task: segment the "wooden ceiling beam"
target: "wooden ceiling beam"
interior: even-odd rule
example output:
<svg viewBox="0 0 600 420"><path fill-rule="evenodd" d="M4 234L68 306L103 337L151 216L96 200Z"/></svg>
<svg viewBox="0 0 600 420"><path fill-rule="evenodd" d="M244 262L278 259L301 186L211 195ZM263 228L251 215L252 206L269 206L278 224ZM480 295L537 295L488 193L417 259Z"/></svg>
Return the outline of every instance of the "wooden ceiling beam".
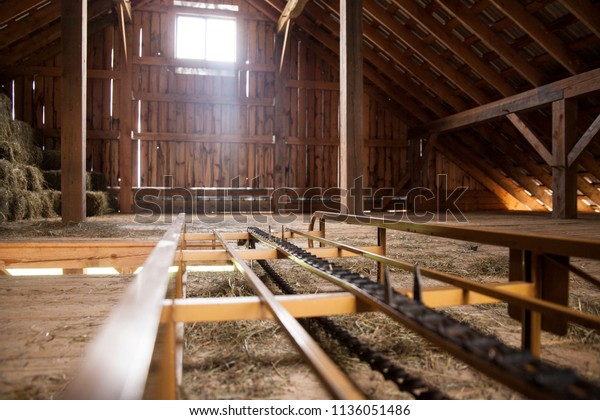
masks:
<svg viewBox="0 0 600 420"><path fill-rule="evenodd" d="M426 124L416 129L414 135L419 136L434 132L440 133L454 130L492 120L513 113L537 108L565 98L571 98L591 93L600 90L600 69L595 69L582 74L571 77L503 99L446 117Z"/></svg>
<svg viewBox="0 0 600 420"><path fill-rule="evenodd" d="M492 87L506 97L513 95L517 92L502 76L489 66L487 62L475 54L474 51L462 42L451 32L447 29L427 11L415 2L409 1L399 1L395 0L392 2L403 10L428 31L440 42L452 51L455 55L475 72Z"/></svg>
<svg viewBox="0 0 600 420"><path fill-rule="evenodd" d="M29 12L47 2L47 0L21 0L19 1L4 1L0 3L0 27L8 24L15 19Z"/></svg>
<svg viewBox="0 0 600 420"><path fill-rule="evenodd" d="M55 1L46 6L41 9L31 12L25 17L16 22L11 22L8 27L0 31L0 49L3 49L35 31L60 19L60 3Z"/></svg>
<svg viewBox="0 0 600 420"><path fill-rule="evenodd" d="M379 22L401 39L415 51L421 58L429 63L468 96L474 100L477 104L484 104L490 102L488 95L474 84L472 79L450 65L446 59L437 53L423 40L418 37L409 29L394 19L393 16L398 7L393 4L385 10L374 0L367 0L365 3L365 10L371 17Z"/></svg>
<svg viewBox="0 0 600 420"><path fill-rule="evenodd" d="M586 1L561 0L560 3L576 17L582 23L600 39L600 10L590 2Z"/></svg>
<svg viewBox="0 0 600 420"><path fill-rule="evenodd" d="M431 116L421 111L422 106L407 95L398 91L395 87L390 85L390 80L381 76L378 72L384 67L390 67L388 63L380 57L370 51L365 51L365 57L369 63L373 59L374 63L365 65L364 70L365 77L382 91L385 95L393 100L401 111L398 116L405 123L411 126L415 125L416 121L430 121ZM302 14L297 21L298 25L308 36L303 36L301 32L296 31L295 36L311 44L311 48L315 51L321 50L323 56L331 57L331 52L335 53L335 57L339 57L339 42L331 35ZM278 15L282 9L281 2L277 0L269 0L265 2L254 0L248 0L255 8L273 19L273 11ZM328 16L323 13L317 17L327 26L339 25ZM404 77L400 77L402 87L409 81L404 80ZM314 38L320 45L310 40L309 35ZM336 69L340 61L336 59ZM325 47L329 51L322 51Z"/></svg>
<svg viewBox="0 0 600 420"><path fill-rule="evenodd" d="M523 188L523 192L527 195L532 194L531 198L536 201L543 203L542 207L545 205L547 210L552 208L552 197L546 193L547 189L544 185L538 185L529 171L530 176L526 174L521 170L521 166L515 159L513 162L511 155L506 155L498 148L494 148L497 136L492 133L487 133L492 135L489 139L491 143L481 141L480 137L470 133L461 133L461 139L467 146L478 152L482 156L482 160L488 160L492 167L496 167L505 173ZM530 200L527 202L532 205Z"/></svg>
<svg viewBox="0 0 600 420"><path fill-rule="evenodd" d="M506 206L510 210L532 210L517 198L518 194L516 186L496 171L494 170L492 175L487 175L486 170L492 170L489 167L485 170L477 165L481 159L476 155L471 152L464 146L460 148L462 152L457 152L457 148L445 141L443 142L439 141L435 143L435 148L445 156L456 164L464 171L480 183L498 197Z"/></svg>
<svg viewBox="0 0 600 420"><path fill-rule="evenodd" d="M535 87L545 84L547 82L546 77L542 72L537 69L512 47L502 40L500 36L486 25L459 0L437 0L438 4L451 14L466 27L480 40L492 50L514 67L516 71L520 74Z"/></svg>
<svg viewBox="0 0 600 420"><path fill-rule="evenodd" d="M405 74L399 71L387 60L383 58L379 52L363 45L364 57L367 61L390 79L394 83L398 85L437 116L447 115L448 111L437 101L424 90L422 85L420 86L407 78ZM313 7L310 5L307 9L307 13L325 26L332 34L340 26L331 16L318 7ZM327 6L329 10L339 16L339 12L337 8L328 3ZM310 26L310 21L304 21L303 26ZM367 28L368 33L371 34L372 30ZM299 18L299 22L306 18ZM389 55L386 53L389 60Z"/></svg>
<svg viewBox="0 0 600 420"><path fill-rule="evenodd" d="M277 34L280 35L283 33L286 26L291 20L296 18L301 15L308 1L309 0L288 0L286 5L277 22Z"/></svg>
<svg viewBox="0 0 600 420"><path fill-rule="evenodd" d="M434 77L432 73L426 68L423 68L429 64L420 65L411 58L410 49L403 52L399 49L394 47L394 37L392 33L387 39L375 28L370 25L364 25L364 36L376 46L383 51L400 66L402 67L416 79L420 81L440 98L454 108L455 111L460 111L468 108L467 103L461 98L448 85ZM448 115L444 109L442 112L436 112L437 115Z"/></svg>
<svg viewBox="0 0 600 420"><path fill-rule="evenodd" d="M33 65L40 64L59 53L60 53L60 43L55 42L60 39L60 25L58 19L46 29L42 31L37 32L29 37L25 38L8 48L2 50L2 54L0 54L0 63L7 67L26 60L28 65ZM115 15L106 13L112 9L112 0L97 0L94 2L90 3L88 11L88 37L109 25L114 23Z"/></svg>
<svg viewBox="0 0 600 420"><path fill-rule="evenodd" d="M517 0L490 0L492 4L507 16L562 65L573 74L578 74L585 71L585 67L577 55L568 49L564 42L548 29Z"/></svg>

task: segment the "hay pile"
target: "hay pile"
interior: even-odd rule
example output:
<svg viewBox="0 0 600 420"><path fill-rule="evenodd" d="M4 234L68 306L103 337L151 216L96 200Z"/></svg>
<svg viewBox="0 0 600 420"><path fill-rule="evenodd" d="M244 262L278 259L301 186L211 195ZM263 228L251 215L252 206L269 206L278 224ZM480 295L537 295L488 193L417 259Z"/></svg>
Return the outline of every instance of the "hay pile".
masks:
<svg viewBox="0 0 600 420"><path fill-rule="evenodd" d="M0 221L12 221L25 219L56 216L55 210L54 194L44 190L44 180L43 175L39 168L42 160L42 150L37 146L38 140L34 131L29 125L21 121L11 120L10 101L5 95L0 95Z"/></svg>
<svg viewBox="0 0 600 420"><path fill-rule="evenodd" d="M60 175L60 151L47 150L43 153L39 146L40 142L34 129L26 123L18 120L12 120L10 99L6 95L0 94L0 222L52 217L59 215L61 210ZM107 190L107 181L102 173L88 173L86 180L86 199L88 216L102 215L110 212L109 199L107 192L97 192ZM40 166L44 169L42 173Z"/></svg>

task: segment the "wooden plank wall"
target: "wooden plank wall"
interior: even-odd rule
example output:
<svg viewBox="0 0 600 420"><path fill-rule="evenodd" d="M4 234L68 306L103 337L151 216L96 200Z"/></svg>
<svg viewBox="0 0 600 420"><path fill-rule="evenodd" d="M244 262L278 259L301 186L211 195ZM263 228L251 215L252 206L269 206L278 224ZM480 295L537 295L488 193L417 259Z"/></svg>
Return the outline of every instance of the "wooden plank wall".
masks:
<svg viewBox="0 0 600 420"><path fill-rule="evenodd" d="M165 186L165 175L173 187L247 187L268 188L273 186L274 149L273 145L275 78L279 65L274 51L275 25L243 1L230 1L226 3L239 5L237 63L220 75L183 74L177 69L190 66L187 61L174 59L174 24L177 8L170 5L172 0L160 0L133 11L134 47L132 72L134 143L133 185L138 187L137 172L139 167L141 187ZM333 187L338 186L339 134L339 71L292 36L286 51L291 70L285 93L286 137L285 184L292 188ZM88 85L88 144L87 169L105 172L110 186L118 186L119 83L117 69L119 65L121 43L116 25L90 35L88 56L89 68ZM367 185L374 188L392 187L409 171L417 143L407 139L407 128L380 93L367 86L365 96L365 176ZM44 132L43 146L47 149L60 149L60 73L61 59L59 55L43 64L49 69L42 75L25 75L14 78L16 118L25 120ZM411 185L436 189L437 173L447 173L448 189L465 185L472 190L486 189L442 155L432 150L418 179ZM212 72L220 66L207 64ZM42 124L42 109L46 118Z"/></svg>

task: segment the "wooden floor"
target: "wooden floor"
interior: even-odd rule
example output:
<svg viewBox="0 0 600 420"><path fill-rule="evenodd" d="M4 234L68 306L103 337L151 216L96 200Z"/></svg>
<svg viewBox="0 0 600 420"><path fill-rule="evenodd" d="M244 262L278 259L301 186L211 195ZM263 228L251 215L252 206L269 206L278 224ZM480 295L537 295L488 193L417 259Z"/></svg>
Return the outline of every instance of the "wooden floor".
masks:
<svg viewBox="0 0 600 420"><path fill-rule="evenodd" d="M75 373L85 347L121 296L131 276L83 276L68 275L48 277L0 277L0 399L56 398Z"/></svg>

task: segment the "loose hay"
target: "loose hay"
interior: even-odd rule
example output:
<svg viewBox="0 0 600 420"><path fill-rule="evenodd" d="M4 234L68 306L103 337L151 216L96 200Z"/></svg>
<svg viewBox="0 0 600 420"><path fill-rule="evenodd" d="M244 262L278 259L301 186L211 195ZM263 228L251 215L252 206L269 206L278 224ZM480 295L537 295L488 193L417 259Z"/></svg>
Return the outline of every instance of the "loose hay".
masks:
<svg viewBox="0 0 600 420"><path fill-rule="evenodd" d="M16 165L6 160L2 159L0 161L0 182L4 188L12 190L13 189L21 189L26 190L28 184L26 174L21 165Z"/></svg>
<svg viewBox="0 0 600 420"><path fill-rule="evenodd" d="M30 191L37 192L43 190L44 182L44 178L42 172L36 166L26 165L23 167L27 181L27 189Z"/></svg>

